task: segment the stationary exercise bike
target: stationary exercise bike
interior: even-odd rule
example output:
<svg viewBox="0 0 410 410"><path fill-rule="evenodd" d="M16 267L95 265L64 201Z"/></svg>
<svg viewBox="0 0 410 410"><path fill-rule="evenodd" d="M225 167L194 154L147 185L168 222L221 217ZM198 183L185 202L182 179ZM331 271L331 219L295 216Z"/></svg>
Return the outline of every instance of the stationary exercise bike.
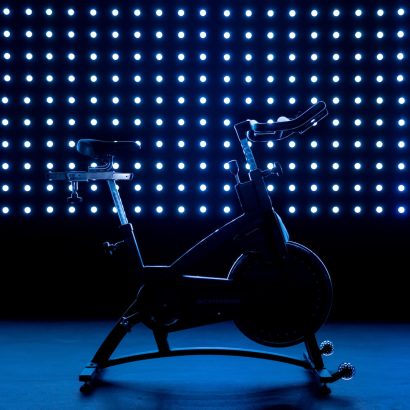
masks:
<svg viewBox="0 0 410 410"><path fill-rule="evenodd" d="M327 340L318 345L315 334L327 319L330 312L333 297L331 279L325 265L317 255L305 246L289 240L289 235L280 217L274 209L263 179L269 176L282 174L280 164L276 162L270 169L262 170L257 166L252 150L252 143L280 140L294 133L303 134L327 115L326 103L320 101L295 118L280 117L276 122L260 123L253 120L247 120L233 125L249 168L245 176L240 174L237 160L230 161L229 168L236 181L235 188L243 213L203 239L168 266L148 266L144 264L132 226L128 221L117 186L117 181L129 181L134 176L130 173L115 172L112 160L140 149L140 145L131 141L106 141L91 139L80 139L77 144L77 151L97 163L84 171L48 172L48 179L69 181L71 185L70 203L82 200L78 194L78 182L107 181L119 219L123 240L115 244L105 243L105 247L112 252L122 243L129 246L134 263L138 282L135 299L113 327L79 377L82 392L89 391L104 368L140 360L188 355L229 355L266 359L296 365L311 371L324 393L331 392L327 385L337 380L352 378L356 369L349 363L342 363L334 373L326 370L322 357L333 353L333 344ZM233 320L239 330L250 339L262 345L277 348L304 343L306 348L303 359L263 351L228 348L206 347L175 349L170 347L166 336L171 332L228 320ZM121 357L112 358L114 351L128 332L140 322L152 330L158 350ZM192 268L207 255L224 247L233 249L237 258L228 272L220 273L216 262L209 275L195 275Z"/></svg>

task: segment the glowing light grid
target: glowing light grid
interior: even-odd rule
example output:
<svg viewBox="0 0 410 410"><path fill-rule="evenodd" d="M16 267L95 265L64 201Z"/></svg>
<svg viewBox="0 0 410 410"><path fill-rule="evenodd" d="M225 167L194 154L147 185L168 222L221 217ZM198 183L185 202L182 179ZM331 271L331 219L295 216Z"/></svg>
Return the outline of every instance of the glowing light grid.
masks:
<svg viewBox="0 0 410 410"><path fill-rule="evenodd" d="M276 160L282 164L285 174L279 179L266 180L277 210L288 215L406 215L409 210L408 112L409 92L407 8L387 1L361 7L331 1L316 8L303 4L291 9L287 3L266 1L255 7L227 2L213 2L208 8L189 1L178 7L163 2L161 8L148 1L135 2L135 7L115 2L92 6L90 2L77 2L75 7L58 1L37 2L0 2L0 216L11 216L87 212L92 216L114 211L105 201L101 184L80 185L80 194L86 198L81 208L66 206L67 187L45 181L46 170L83 169L89 164L75 152L75 142L80 138L141 140L141 155L117 160L116 169L136 172L133 182L119 186L127 194L127 207L137 215L220 216L230 218L240 211L234 191L234 179L226 169L228 160L237 159L246 170L232 124L248 118L264 121L283 115L293 116L319 99L327 101L330 114L317 128L307 134L276 143L253 145L261 168L267 168Z"/></svg>

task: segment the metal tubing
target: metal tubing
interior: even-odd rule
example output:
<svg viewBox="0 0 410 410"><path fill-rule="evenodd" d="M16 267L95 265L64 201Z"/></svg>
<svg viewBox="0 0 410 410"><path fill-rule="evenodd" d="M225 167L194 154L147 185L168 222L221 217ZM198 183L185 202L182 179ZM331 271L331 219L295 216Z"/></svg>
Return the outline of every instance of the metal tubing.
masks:
<svg viewBox="0 0 410 410"><path fill-rule="evenodd" d="M125 210L122 203L120 195L118 191L118 189L114 180L107 180L109 187L115 206L117 210L118 216L120 220L121 225L124 225L128 223L128 221Z"/></svg>

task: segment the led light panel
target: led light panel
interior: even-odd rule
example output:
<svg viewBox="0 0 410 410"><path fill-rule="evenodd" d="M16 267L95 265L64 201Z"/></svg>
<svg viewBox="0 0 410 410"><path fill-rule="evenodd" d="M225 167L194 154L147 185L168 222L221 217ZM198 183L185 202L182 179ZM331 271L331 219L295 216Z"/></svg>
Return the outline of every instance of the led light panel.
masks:
<svg viewBox="0 0 410 410"><path fill-rule="evenodd" d="M227 169L228 160L237 159L244 173L247 168L232 125L248 118L263 122L283 116L293 117L321 99L328 104L329 116L306 134L281 141L252 145L259 166L266 169L278 160L285 171L282 177L265 180L276 209L282 214L297 216L406 216L409 211L409 43L408 20L410 12L406 2L381 1L358 4L330 1L312 6L298 0L291 8L287 2L176 2L72 2L50 1L13 2L9 0L0 3L0 215L7 218L88 213L94 217L114 212L101 184L80 184L81 206L71 206L64 203L69 190L66 184L50 183L45 177L47 170L85 170L89 162L74 151L79 138L140 140L143 148L138 154L116 159L115 169L135 173L134 181L119 184L121 192L126 194L126 206L133 216L146 217L178 216L231 218L240 213L232 176Z"/></svg>

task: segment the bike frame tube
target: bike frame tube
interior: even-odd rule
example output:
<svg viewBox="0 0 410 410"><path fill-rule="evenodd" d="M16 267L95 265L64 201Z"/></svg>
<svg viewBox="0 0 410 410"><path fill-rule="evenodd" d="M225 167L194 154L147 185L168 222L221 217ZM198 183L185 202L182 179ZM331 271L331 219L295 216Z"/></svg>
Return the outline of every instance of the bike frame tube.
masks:
<svg viewBox="0 0 410 410"><path fill-rule="evenodd" d="M227 223L201 240L183 254L170 265L161 267L171 269L175 272L187 274L196 274L195 269L203 265L202 261L218 250L227 249L232 252L235 260L242 254L248 252L261 252L269 258L273 255L283 255L286 250L285 244L289 239L286 229L278 214L274 211L260 171L256 167L252 152L246 141L242 140L242 147L247 154L247 160L253 160L249 176L250 180L244 183L239 183L236 187L237 194L242 208L243 214ZM129 222L115 181L111 179L107 181L111 194L126 240L136 253L136 261L138 270L151 267L144 265L142 258L132 226ZM211 272L211 276L225 277L228 272Z"/></svg>
<svg viewBox="0 0 410 410"><path fill-rule="evenodd" d="M256 178L256 180L238 184L236 188L244 213L238 217L230 221L204 238L184 253L170 265L161 268L171 268L176 272L183 272L187 274L195 274L195 267L202 266L202 261L214 252L228 248L233 254L235 259L242 254L248 252L260 252L269 256L278 251L277 246L281 247L283 242L287 242L289 238L285 227L279 216L271 206L270 200L266 202L260 200L267 194L261 178ZM131 247L136 253L136 261L138 270L151 267L144 265L133 229L129 222L115 181L107 180L111 194L121 225L125 238ZM212 276L224 277L227 272L212 272ZM275 232L282 238L279 245L277 240L273 239ZM259 187L255 192L254 187Z"/></svg>
<svg viewBox="0 0 410 410"><path fill-rule="evenodd" d="M264 231L266 219L258 213L244 213L213 232L200 241L177 259L173 263L170 267L177 272L183 272L187 274L194 274L195 267L202 266L201 262L217 251L228 247L233 254L235 259L242 254L248 252L270 252L269 248L270 244L265 235ZM225 277L228 272L210 272L211 276ZM276 222L272 209L272 219ZM277 229L282 229L279 225Z"/></svg>
<svg viewBox="0 0 410 410"><path fill-rule="evenodd" d="M132 224L129 223L127 218L125 209L122 202L115 180L107 180L108 185L110 190L115 207L116 207L118 216L121 224L120 228L122 231L124 239L134 252L134 261L136 265L137 274L140 275L145 266L143 262L142 256L134 233Z"/></svg>

